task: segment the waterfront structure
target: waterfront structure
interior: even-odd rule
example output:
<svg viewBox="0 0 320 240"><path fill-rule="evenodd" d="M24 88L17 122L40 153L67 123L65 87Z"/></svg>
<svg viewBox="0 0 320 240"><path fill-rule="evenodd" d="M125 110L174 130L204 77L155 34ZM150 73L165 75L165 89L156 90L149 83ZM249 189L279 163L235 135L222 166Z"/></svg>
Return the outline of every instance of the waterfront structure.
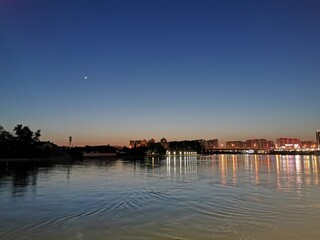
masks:
<svg viewBox="0 0 320 240"><path fill-rule="evenodd" d="M320 150L320 130L316 130L316 142L318 150Z"/></svg>
<svg viewBox="0 0 320 240"><path fill-rule="evenodd" d="M197 152L189 151L177 150L179 151L172 151L168 150L167 152L166 150L166 155L169 156L193 156L197 155Z"/></svg>

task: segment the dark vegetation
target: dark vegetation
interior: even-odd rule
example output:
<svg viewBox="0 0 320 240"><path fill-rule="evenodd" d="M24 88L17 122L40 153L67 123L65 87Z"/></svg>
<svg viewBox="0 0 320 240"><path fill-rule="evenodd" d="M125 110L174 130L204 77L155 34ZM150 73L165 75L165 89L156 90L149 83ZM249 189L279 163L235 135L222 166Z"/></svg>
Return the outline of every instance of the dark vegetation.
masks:
<svg viewBox="0 0 320 240"><path fill-rule="evenodd" d="M40 142L41 130L33 131L27 126L20 124L14 128L12 133L6 130L0 125L0 158L4 159L7 158L35 158L58 157L74 157L78 158L82 157L83 153L116 153L123 156L133 156L142 157L146 155L161 155L166 153L165 148L159 143L149 143L148 146L129 148L125 147L121 148L117 148L109 145L77 147L70 148L66 147L60 147L50 142Z"/></svg>
<svg viewBox="0 0 320 240"><path fill-rule="evenodd" d="M39 158L44 157L61 156L65 153L54 144L49 142L40 142L41 130L33 131L27 126L23 126L22 124L18 124L13 130L13 133L7 131L0 125L0 158Z"/></svg>

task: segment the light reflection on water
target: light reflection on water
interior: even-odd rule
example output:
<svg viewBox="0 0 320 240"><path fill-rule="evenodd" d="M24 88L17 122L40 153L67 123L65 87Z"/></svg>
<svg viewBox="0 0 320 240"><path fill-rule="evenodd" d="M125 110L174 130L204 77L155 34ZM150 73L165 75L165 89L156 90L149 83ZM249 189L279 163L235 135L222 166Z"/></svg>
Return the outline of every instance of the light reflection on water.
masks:
<svg viewBox="0 0 320 240"><path fill-rule="evenodd" d="M90 160L71 162L46 162L0 163L0 239L7 239L159 239L319 239L320 194L319 181L320 168L318 156L219 155L196 157L168 157L164 159L152 158L140 161L126 160Z"/></svg>

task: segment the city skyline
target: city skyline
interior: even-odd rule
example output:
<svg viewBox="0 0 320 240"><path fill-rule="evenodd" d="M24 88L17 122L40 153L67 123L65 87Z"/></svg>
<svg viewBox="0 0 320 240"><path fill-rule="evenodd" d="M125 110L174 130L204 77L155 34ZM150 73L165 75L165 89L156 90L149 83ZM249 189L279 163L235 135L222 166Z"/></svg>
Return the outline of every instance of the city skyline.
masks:
<svg viewBox="0 0 320 240"><path fill-rule="evenodd" d="M26 125L33 129L42 129L42 140L50 140L60 145L68 145L68 139L71 135L75 146L108 144L126 146L130 139L166 138L172 140L210 139L215 138L222 142L260 138L275 140L280 137L294 137L304 140L315 140L315 130L320 128L320 68L320 2L316 1L217 1L21 1L0 1L0 124L8 131L18 124Z"/></svg>

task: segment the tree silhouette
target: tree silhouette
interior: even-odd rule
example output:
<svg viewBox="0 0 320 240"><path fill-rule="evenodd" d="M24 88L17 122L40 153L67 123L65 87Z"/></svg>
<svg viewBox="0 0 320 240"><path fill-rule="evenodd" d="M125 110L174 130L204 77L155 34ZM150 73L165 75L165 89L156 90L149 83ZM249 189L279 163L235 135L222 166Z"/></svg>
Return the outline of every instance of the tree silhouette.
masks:
<svg viewBox="0 0 320 240"><path fill-rule="evenodd" d="M33 136L33 140L37 142L41 141L40 140L41 134L41 130L40 129L38 130L35 132L34 132Z"/></svg>
<svg viewBox="0 0 320 240"><path fill-rule="evenodd" d="M14 129L15 134L18 141L22 142L25 144L31 144L35 142L39 141L41 134L40 135L41 130L37 130L36 132L31 131L29 127L27 126L23 126L22 124L18 124Z"/></svg>

